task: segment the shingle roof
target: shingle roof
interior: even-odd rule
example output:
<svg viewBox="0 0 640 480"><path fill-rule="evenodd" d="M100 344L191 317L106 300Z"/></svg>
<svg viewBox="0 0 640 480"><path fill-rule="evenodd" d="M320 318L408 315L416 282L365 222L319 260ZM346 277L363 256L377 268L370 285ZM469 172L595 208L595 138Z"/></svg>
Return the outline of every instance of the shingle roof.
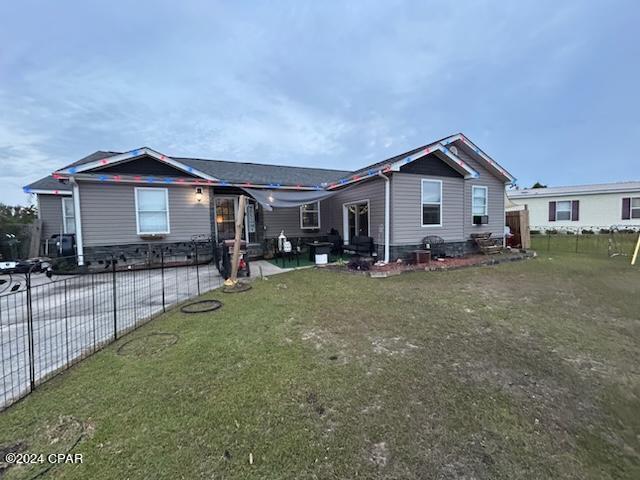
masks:
<svg viewBox="0 0 640 480"><path fill-rule="evenodd" d="M217 178L233 183L251 182L257 184L279 183L285 185L314 185L336 180L351 173L350 171L317 168L262 164L217 160L213 160L179 157L170 157L176 160Z"/></svg>
<svg viewBox="0 0 640 480"><path fill-rule="evenodd" d="M543 197L580 194L614 193L640 191L640 181L627 181L622 182L568 186L550 187L544 188L512 190L507 191L507 196L511 198L522 198Z"/></svg>
<svg viewBox="0 0 640 480"><path fill-rule="evenodd" d="M241 183L248 182L265 185L271 184L292 185L303 185L308 186L336 182L342 179L367 172L401 160L428 147L434 146L450 137L445 137L433 142L353 171L305 167L298 167L279 165L183 157L170 157L173 159L213 177L232 183ZM64 167L63 169L80 165L121 154L121 152L103 151L97 151ZM30 184L26 188L36 189L43 188L38 185L48 185L55 180L49 176Z"/></svg>
<svg viewBox="0 0 640 480"><path fill-rule="evenodd" d="M55 179L51 176L47 176L40 179L26 186L25 189L36 190L47 190L70 191L72 190L70 185L67 183L63 183Z"/></svg>

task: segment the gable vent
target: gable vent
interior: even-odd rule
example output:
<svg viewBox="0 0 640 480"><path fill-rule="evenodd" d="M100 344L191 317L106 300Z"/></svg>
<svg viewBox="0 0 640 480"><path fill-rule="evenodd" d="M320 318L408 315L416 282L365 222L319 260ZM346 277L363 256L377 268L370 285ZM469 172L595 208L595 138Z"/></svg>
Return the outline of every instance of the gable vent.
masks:
<svg viewBox="0 0 640 480"><path fill-rule="evenodd" d="M452 146L448 149L455 155L458 155L458 150L456 146Z"/></svg>

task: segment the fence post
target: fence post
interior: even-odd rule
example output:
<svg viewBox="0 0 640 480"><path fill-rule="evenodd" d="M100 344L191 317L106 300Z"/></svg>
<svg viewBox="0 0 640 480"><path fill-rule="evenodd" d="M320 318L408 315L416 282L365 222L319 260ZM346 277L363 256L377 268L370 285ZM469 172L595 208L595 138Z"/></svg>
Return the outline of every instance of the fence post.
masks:
<svg viewBox="0 0 640 480"><path fill-rule="evenodd" d="M64 279L64 298L65 332L66 354L66 366L68 367L70 362L69 349L69 337L68 314L68 288L67 283L68 279Z"/></svg>
<svg viewBox="0 0 640 480"><path fill-rule="evenodd" d="M33 317L32 297L31 286L31 277L29 271L25 276L26 281L27 317L28 340L29 360L30 390L33 391L35 387L35 370L34 347Z"/></svg>
<svg viewBox="0 0 640 480"><path fill-rule="evenodd" d="M576 231L576 238L575 253L578 253L579 249L579 233L580 232Z"/></svg>
<svg viewBox="0 0 640 480"><path fill-rule="evenodd" d="M197 242L194 241L194 245L195 253L194 257L196 268L197 283L197 287L198 295L202 294L201 293L200 288L199 269L198 256L198 246Z"/></svg>
<svg viewBox="0 0 640 480"><path fill-rule="evenodd" d="M160 247L161 269L161 284L162 304L163 312L166 312L165 297L165 288L164 267L164 248Z"/></svg>
<svg viewBox="0 0 640 480"><path fill-rule="evenodd" d="M547 231L547 251L550 252L550 242L551 236L550 232Z"/></svg>
<svg viewBox="0 0 640 480"><path fill-rule="evenodd" d="M114 340L118 340L117 321L117 303L116 280L116 261L115 257L112 257L112 282L113 288L112 286L113 296L113 320L114 336Z"/></svg>

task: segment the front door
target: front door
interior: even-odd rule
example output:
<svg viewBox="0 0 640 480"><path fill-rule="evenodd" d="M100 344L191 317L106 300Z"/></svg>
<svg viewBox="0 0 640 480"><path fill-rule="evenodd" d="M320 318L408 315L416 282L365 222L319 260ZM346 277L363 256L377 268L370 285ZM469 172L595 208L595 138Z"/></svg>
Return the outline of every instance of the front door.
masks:
<svg viewBox="0 0 640 480"><path fill-rule="evenodd" d="M235 215L237 208L237 197L231 197L215 196L215 218L217 238L218 241L233 239L235 236Z"/></svg>
<svg viewBox="0 0 640 480"><path fill-rule="evenodd" d="M345 243L355 236L369 236L369 205L368 201L363 201L344 205L343 220L345 231Z"/></svg>
<svg viewBox="0 0 640 480"><path fill-rule="evenodd" d="M239 200L237 196L215 196L215 216L216 232L218 241L235 239L235 220L239 204ZM243 227L242 238L248 242L256 241L257 232L256 219L256 205L254 199L248 199L246 206Z"/></svg>

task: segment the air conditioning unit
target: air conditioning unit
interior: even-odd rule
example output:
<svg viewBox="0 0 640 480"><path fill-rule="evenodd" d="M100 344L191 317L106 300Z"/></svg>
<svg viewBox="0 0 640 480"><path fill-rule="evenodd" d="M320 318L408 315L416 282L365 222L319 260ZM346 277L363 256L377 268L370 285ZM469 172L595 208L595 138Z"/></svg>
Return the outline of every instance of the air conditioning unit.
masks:
<svg viewBox="0 0 640 480"><path fill-rule="evenodd" d="M476 225L481 225L488 224L488 215L474 215L473 218L473 224Z"/></svg>

